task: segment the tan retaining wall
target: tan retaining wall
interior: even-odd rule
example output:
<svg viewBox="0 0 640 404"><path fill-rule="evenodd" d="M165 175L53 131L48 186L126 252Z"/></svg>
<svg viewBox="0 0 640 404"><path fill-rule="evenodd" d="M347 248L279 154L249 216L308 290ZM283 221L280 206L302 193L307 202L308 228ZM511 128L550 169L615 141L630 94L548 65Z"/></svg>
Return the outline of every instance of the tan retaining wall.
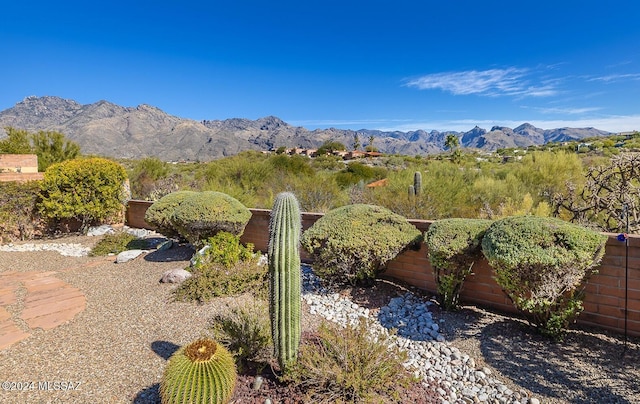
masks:
<svg viewBox="0 0 640 404"><path fill-rule="evenodd" d="M580 323L599 327L622 333L624 329L625 283L625 243L617 240L615 234L608 234L609 238L606 248L605 256L599 269L599 273L591 278L587 284L584 305L585 309L578 319ZM474 264L473 273L467 280L461 295L464 302L508 312L515 312L512 304L493 279L492 270L485 259ZM385 275L397 278L424 290L435 292L436 289L431 266L427 257L427 246L423 243L418 251L409 250L401 254L389 263ZM640 336L640 236L631 235L629 240L628 285L628 311L627 326L629 335ZM251 209L252 217L245 229L241 241L253 243L256 250L267 251L268 242L269 210L259 209ZM126 224L132 227L153 228L144 221L144 213L151 203L146 201L130 201L126 215ZM323 214L313 213L302 213L303 230L309 227ZM416 220L408 220L424 233L433 221ZM308 256L301 250L302 260L308 260Z"/></svg>
<svg viewBox="0 0 640 404"><path fill-rule="evenodd" d="M24 182L34 180L42 180L43 176L43 173L38 173L38 162L37 155L33 154L0 154L0 182L8 182L13 181Z"/></svg>

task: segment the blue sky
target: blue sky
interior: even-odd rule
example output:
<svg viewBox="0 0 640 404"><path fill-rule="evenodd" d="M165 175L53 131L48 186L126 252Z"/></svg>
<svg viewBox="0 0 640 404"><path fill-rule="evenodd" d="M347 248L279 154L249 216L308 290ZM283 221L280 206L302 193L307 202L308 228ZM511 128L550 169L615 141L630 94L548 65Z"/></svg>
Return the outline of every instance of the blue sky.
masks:
<svg viewBox="0 0 640 404"><path fill-rule="evenodd" d="M640 129L640 3L633 1L434 1L333 1L191 1L138 0L93 2L36 0L3 4L0 25L0 111L11 107L27 96L55 95L85 104L105 100L124 106L153 105L172 115L194 119L258 118L272 114L291 124L312 128L468 130L476 125L486 128L496 125L514 127L526 121L542 128L591 126L614 132Z"/></svg>

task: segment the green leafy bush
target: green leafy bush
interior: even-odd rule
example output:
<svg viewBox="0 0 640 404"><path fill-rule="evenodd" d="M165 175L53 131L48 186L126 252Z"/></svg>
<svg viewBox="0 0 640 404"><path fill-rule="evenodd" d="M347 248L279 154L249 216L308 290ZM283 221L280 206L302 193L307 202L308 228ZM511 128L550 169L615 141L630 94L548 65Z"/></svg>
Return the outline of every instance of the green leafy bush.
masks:
<svg viewBox="0 0 640 404"><path fill-rule="evenodd" d="M63 219L75 219L81 221L81 230L86 231L90 225L112 221L121 220L124 209L126 171L120 164L103 158L88 158L69 160L52 165L46 170L41 186L41 198L40 211L46 217L55 221Z"/></svg>
<svg viewBox="0 0 640 404"><path fill-rule="evenodd" d="M196 301L204 304L215 297L228 296L235 296L248 292L266 299L268 292L267 284L268 266L257 266L257 259L238 263L229 269L219 264L207 264L192 270L193 276L182 282L179 287L174 290L174 295L177 301Z"/></svg>
<svg viewBox="0 0 640 404"><path fill-rule="evenodd" d="M198 268L210 264L219 264L226 268L231 268L237 263L254 260L254 245L248 242L246 246L240 243L240 237L224 231L222 231L204 241L206 246L210 246L201 254L197 255L194 267Z"/></svg>
<svg viewBox="0 0 640 404"><path fill-rule="evenodd" d="M227 312L217 314L213 319L213 331L215 338L231 351L240 366L246 366L251 363L265 365L269 363L272 357L272 344L268 305L266 301L255 299L241 301L244 303L234 303Z"/></svg>
<svg viewBox="0 0 640 404"><path fill-rule="evenodd" d="M544 334L558 338L562 336L571 322L579 315L583 308L582 304L584 284L593 273L597 272L596 267L603 257L607 237L594 231L556 219L531 216L518 216L507 218L494 222L486 232L482 242L482 251L495 271L497 282L512 300L516 308L522 311L529 321Z"/></svg>
<svg viewBox="0 0 640 404"><path fill-rule="evenodd" d="M421 232L404 218L383 207L372 205L357 204L341 207L330 211L305 231L301 239L301 244L314 258L314 269L318 275L329 282L354 284L359 281L366 283L371 282L385 267L386 263L395 257L410 245L419 243L422 238Z"/></svg>
<svg viewBox="0 0 640 404"><path fill-rule="evenodd" d="M190 195L175 207L170 219L171 223L178 232L193 245L198 246L203 245L203 240L221 231L225 231L237 235L241 235L252 214L244 205L234 198L224 193L213 191L206 191Z"/></svg>
<svg viewBox="0 0 640 404"><path fill-rule="evenodd" d="M376 338L372 337L369 332L370 325L363 318L357 326L348 326L344 328L336 324L321 323L316 338L306 339L301 346L297 362L287 372L284 379L296 384L308 392L308 402L365 402L369 403L402 402L402 391L418 381L402 366L407 354L390 347L390 337L383 336Z"/></svg>
<svg viewBox="0 0 640 404"><path fill-rule="evenodd" d="M157 231L161 233L167 237L176 238L180 236L178 232L174 227L171 220L175 209L187 198L196 194L198 192L190 191L177 191L164 196L160 199L152 204L147 210L145 214L144 220L148 223L155 227Z"/></svg>
<svg viewBox="0 0 640 404"><path fill-rule="evenodd" d="M0 242L29 239L43 235L46 231L46 222L40 218L37 207L39 198L40 186L38 182L34 181L24 183L12 182L0 182Z"/></svg>
<svg viewBox="0 0 640 404"><path fill-rule="evenodd" d="M336 174L336 181L342 188L359 183L360 181L371 182L369 181L385 178L387 171L385 168L379 167L374 167L357 162L350 162L343 170Z"/></svg>
<svg viewBox="0 0 640 404"><path fill-rule="evenodd" d="M425 241L428 247L428 256L433 268L439 297L441 305L447 310L452 310L457 308L459 304L459 297L465 278L471 273L474 262L482 257L481 242L483 235L492 222L488 220L472 219L459 219L455 218L435 221L429 228L425 237Z"/></svg>

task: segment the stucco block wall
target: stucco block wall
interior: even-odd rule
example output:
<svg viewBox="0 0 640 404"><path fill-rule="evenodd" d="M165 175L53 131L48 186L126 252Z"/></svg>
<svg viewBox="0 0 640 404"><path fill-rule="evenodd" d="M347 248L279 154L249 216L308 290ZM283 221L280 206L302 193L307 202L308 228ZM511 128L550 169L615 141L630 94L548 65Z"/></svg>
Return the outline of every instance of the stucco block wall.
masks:
<svg viewBox="0 0 640 404"><path fill-rule="evenodd" d="M604 258L599 268L599 273L593 276L587 284L584 305L585 309L578 319L579 323L603 328L622 333L625 327L624 313L626 300L628 304L627 329L630 335L640 336L640 236L629 236L628 263L626 259L627 250L624 242L617 241L616 234L607 234L609 238L607 244ZM507 312L516 312L508 298L494 280L493 271L486 260L482 259L474 265L472 275L468 277L461 294L462 302ZM404 281L421 289L435 293L436 287L426 245L421 243L419 250L407 250L390 262L384 274ZM261 209L251 209L252 216L240 241L253 243L256 249L266 253L268 245L269 210ZM126 224L133 227L153 228L144 221L144 213L151 203L146 201L130 201L126 215ZM313 213L302 213L303 231L311 226L323 214ZM433 221L408 220L424 233ZM301 260L309 261L308 255L301 249ZM624 284L628 276L628 285Z"/></svg>
<svg viewBox="0 0 640 404"><path fill-rule="evenodd" d="M38 173L38 162L37 155L33 154L0 154L0 172L7 172Z"/></svg>
<svg viewBox="0 0 640 404"><path fill-rule="evenodd" d="M0 182L11 182L9 181L23 182L43 179L43 173L38 173L38 162L37 155L33 154L0 154Z"/></svg>

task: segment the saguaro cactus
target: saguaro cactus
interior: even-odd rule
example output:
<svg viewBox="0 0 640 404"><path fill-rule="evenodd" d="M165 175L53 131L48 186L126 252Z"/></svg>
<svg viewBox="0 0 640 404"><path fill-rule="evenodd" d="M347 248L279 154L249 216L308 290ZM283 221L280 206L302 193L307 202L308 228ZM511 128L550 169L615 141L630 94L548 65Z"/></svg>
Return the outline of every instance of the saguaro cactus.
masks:
<svg viewBox="0 0 640 404"><path fill-rule="evenodd" d="M414 183L413 188L414 186L414 192L415 196L420 196L422 189L422 177L421 172L418 171L414 173Z"/></svg>
<svg viewBox="0 0 640 404"><path fill-rule="evenodd" d="M299 247L301 228L301 218L299 204L296 198L291 192L278 193L271 214L269 230L269 243L268 248L270 288L270 313L275 356L283 370L296 360L299 347L301 331L300 322L301 290L301 277Z"/></svg>

